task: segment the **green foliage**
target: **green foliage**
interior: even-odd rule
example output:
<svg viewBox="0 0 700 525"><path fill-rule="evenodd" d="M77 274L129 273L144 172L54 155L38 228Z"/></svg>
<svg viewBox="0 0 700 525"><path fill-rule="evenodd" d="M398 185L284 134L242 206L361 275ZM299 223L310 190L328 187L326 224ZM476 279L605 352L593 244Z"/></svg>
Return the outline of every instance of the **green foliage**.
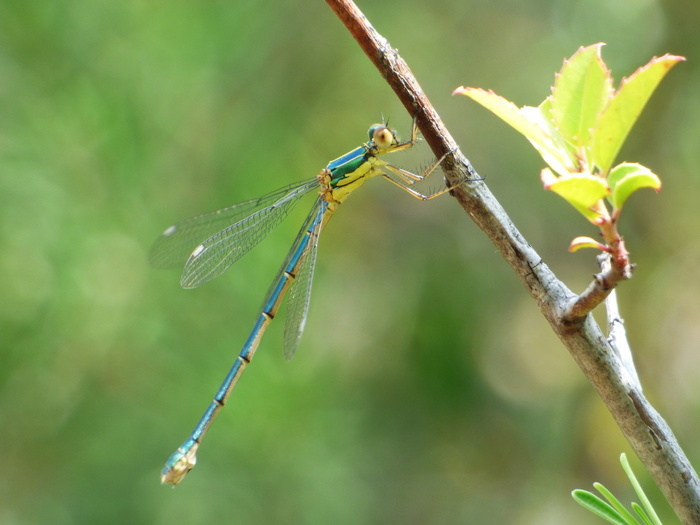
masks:
<svg viewBox="0 0 700 525"><path fill-rule="evenodd" d="M492 92L476 88L459 87L454 93L468 96L493 112L525 136L539 152L549 167L542 170L541 179L545 188L558 194L578 210L587 220L599 226L605 221L618 220L621 210L630 195L641 188L652 188L659 192L662 182L652 171L638 164L624 163L611 169L613 161L653 91L669 69L684 58L671 55L655 58L622 82L618 90L614 90L612 77L600 54L603 43L588 46L579 49L563 66L556 78L552 92L537 108L525 106L521 108ZM590 243L572 244L570 248L589 247ZM604 204L605 197L612 206L611 212Z"/></svg>
<svg viewBox="0 0 700 525"><path fill-rule="evenodd" d="M661 522L634 474L624 453L620 457L621 465L643 505L642 506L632 501L631 506L641 520L641 522L631 514L606 487L599 483L592 484L605 498L607 502L591 492L579 489L573 491L572 496L580 505L609 522L618 525L661 525Z"/></svg>
<svg viewBox="0 0 700 525"><path fill-rule="evenodd" d="M622 163L612 169L608 178L608 182L611 192L608 199L615 209L621 209L624 203L633 192L639 189L646 187L656 189L660 188L660 182L657 176L647 168L637 163Z"/></svg>

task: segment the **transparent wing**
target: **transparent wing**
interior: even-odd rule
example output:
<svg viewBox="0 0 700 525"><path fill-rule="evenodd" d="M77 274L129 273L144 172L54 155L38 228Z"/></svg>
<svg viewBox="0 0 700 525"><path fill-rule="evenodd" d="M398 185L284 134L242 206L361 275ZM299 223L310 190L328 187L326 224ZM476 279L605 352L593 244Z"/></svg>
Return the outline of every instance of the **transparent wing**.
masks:
<svg viewBox="0 0 700 525"><path fill-rule="evenodd" d="M253 200L247 201L216 211L193 217L177 223L166 229L153 245L149 257L150 264L158 268L166 268L183 265L191 255L195 247L216 233L263 208L267 207L293 192L297 190L315 186L313 178L305 181L292 184Z"/></svg>
<svg viewBox="0 0 700 525"><path fill-rule="evenodd" d="M192 253L186 263L181 278L181 285L185 288L194 288L220 275L239 259L254 247L282 222L300 198L318 186L317 180L313 179L306 183L292 189L286 194L268 206L257 211L213 235L194 248Z"/></svg>
<svg viewBox="0 0 700 525"><path fill-rule="evenodd" d="M309 241L300 260L295 279L290 286L284 335L284 353L287 360L292 358L298 346L304 331L310 301L311 291L320 234L324 221L324 216L327 212L325 206L321 206L317 212L313 221L307 231L310 236Z"/></svg>
<svg viewBox="0 0 700 525"><path fill-rule="evenodd" d="M284 219L301 197L319 185L315 178L288 186L259 198L242 203L214 212L187 219L168 228L154 244L150 254L150 263L157 267L169 267L186 262L180 284L187 288L193 288L219 275L264 238Z"/></svg>

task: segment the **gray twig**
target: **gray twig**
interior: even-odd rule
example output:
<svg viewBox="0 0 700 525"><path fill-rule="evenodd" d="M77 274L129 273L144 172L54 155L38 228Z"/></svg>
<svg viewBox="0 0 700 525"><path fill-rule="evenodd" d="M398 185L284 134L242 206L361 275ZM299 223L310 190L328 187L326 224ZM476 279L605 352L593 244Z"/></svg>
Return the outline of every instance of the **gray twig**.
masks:
<svg viewBox="0 0 700 525"><path fill-rule="evenodd" d="M630 387L635 386L641 393L642 387L634 363L632 352L627 338L623 320L620 314L615 290L613 289L606 298L605 301L608 329L608 336L607 341L616 353L623 366L623 379L627 381ZM611 266L610 255L605 253L598 256L600 265L603 272L609 271Z"/></svg>

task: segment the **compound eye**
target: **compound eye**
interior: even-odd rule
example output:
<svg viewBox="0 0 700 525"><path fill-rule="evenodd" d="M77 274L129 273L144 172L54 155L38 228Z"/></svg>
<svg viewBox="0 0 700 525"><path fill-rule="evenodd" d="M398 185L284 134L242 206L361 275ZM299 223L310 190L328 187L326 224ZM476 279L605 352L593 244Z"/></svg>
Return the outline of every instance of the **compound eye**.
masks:
<svg viewBox="0 0 700 525"><path fill-rule="evenodd" d="M387 148L394 143L394 138L393 134L390 129L385 126L381 125L376 125L372 127L372 134L371 138L379 149Z"/></svg>

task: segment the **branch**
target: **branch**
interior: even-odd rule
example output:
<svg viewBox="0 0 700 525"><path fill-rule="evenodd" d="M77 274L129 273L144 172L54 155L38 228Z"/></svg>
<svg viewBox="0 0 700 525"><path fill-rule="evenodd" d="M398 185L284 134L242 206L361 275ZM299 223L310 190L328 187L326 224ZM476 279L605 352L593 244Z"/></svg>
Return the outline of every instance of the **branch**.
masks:
<svg viewBox="0 0 700 525"><path fill-rule="evenodd" d="M642 387L634 363L632 352L627 339L623 321L620 315L615 290L612 290L605 300L608 328L608 343L616 353L628 375L628 381L642 392ZM606 253L598 256L599 262L604 272L609 271L612 264L610 258Z"/></svg>
<svg viewBox="0 0 700 525"><path fill-rule="evenodd" d="M483 181L459 185L451 193L470 217L488 237L508 263L539 307L542 313L598 393L632 447L668 500L684 524L700 524L700 481L668 425L644 397L639 387L625 379L625 368L590 314L574 318L565 315L579 298L560 281L518 231ZM454 151L443 163L447 184L454 185L469 179L479 179L478 175L460 151L407 65L383 37L377 33L357 7L350 0L326 0L393 89L411 115L416 117L420 130L437 158Z"/></svg>
<svg viewBox="0 0 700 525"><path fill-rule="evenodd" d="M583 293L576 298L562 314L562 318L568 323L574 323L588 314L596 307L609 297L621 280L631 278L631 272L634 266L629 264L624 266L616 265L609 262L600 273L595 275L592 281Z"/></svg>
<svg viewBox="0 0 700 525"><path fill-rule="evenodd" d="M606 243L604 249L610 256L605 258L606 262L602 268L602 272L595 275L593 280L583 293L574 300L563 314L563 318L568 322L574 322L588 314L608 297L620 281L630 279L634 268L629 259L629 254L625 246L624 241L617 231L617 221L607 218L598 223Z"/></svg>

